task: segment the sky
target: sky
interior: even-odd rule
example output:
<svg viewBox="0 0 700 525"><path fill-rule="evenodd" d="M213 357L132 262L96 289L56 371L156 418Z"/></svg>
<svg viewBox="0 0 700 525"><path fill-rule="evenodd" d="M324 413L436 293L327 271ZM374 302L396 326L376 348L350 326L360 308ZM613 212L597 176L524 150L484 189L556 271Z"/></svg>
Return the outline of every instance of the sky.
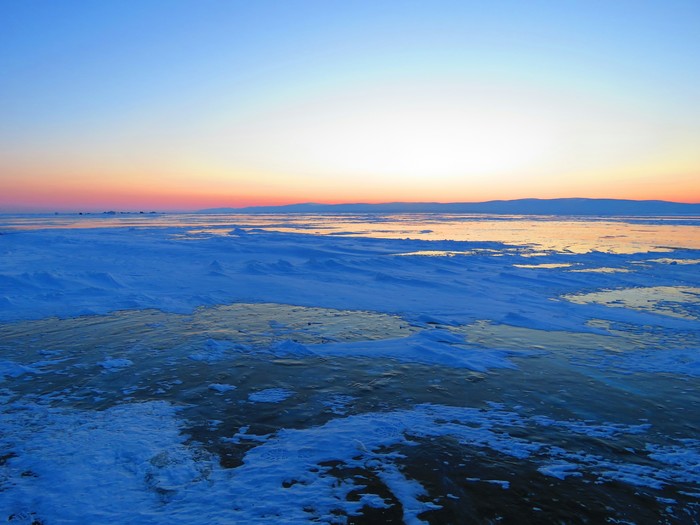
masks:
<svg viewBox="0 0 700 525"><path fill-rule="evenodd" d="M167 0L0 0L0 212L42 211L177 210L303 202L389 202L402 201L473 202L498 199L576 197L646 199L700 202L700 4L697 0L359 1L311 0L189 1Z"/></svg>

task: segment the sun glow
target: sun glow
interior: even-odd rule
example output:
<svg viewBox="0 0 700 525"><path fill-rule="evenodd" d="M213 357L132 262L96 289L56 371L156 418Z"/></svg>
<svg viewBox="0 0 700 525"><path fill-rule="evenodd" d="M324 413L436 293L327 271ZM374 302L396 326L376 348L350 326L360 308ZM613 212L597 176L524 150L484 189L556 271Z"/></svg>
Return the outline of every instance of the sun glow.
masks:
<svg viewBox="0 0 700 525"><path fill-rule="evenodd" d="M256 115L250 121L225 129L218 138L209 136L209 144L218 143L210 158L218 158L224 163L249 159L249 163L265 170L367 177L379 176L393 181L409 182L436 177L446 180L463 177L477 178L533 170L556 154L561 125L552 115L551 108L524 103L520 100L504 100L503 94L465 93L464 87L439 94L426 89L385 89L368 92L356 92L303 101ZM274 154L260 155L263 149Z"/></svg>
<svg viewBox="0 0 700 525"><path fill-rule="evenodd" d="M469 175L490 175L528 167L545 153L552 140L544 128L521 114L496 115L483 111L471 111L466 114L450 114L444 107L436 111L422 111L414 109L370 111L340 119L331 125L313 127L306 131L302 144L310 161L321 168L348 173L365 174L381 174L394 177L455 177Z"/></svg>

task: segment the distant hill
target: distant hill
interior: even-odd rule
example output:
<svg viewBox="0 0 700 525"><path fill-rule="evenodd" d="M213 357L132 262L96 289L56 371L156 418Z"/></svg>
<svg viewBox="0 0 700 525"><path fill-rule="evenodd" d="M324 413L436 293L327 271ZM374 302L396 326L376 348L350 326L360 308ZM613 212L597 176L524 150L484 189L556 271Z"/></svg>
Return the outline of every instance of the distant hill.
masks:
<svg viewBox="0 0 700 525"><path fill-rule="evenodd" d="M584 198L561 198L557 199L533 199L499 200L471 203L433 203L429 202L415 203L398 202L377 204L356 203L352 204L327 204L305 203L277 206L259 206L239 208L214 208L202 210L197 213L259 214L278 213L375 213L386 214L409 213L499 214L598 216L700 216L700 204L690 204L656 200L589 199Z"/></svg>

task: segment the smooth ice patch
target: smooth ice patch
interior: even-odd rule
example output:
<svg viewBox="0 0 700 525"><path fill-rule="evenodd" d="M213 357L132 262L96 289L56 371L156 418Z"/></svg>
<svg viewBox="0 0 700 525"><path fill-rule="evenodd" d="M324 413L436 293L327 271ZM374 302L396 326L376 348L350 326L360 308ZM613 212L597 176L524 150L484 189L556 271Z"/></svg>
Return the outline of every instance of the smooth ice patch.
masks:
<svg viewBox="0 0 700 525"><path fill-rule="evenodd" d="M627 374L636 372L653 373L665 373L695 377L700 377L700 348L658 348L656 349L643 349L613 354L598 353L581 360L585 363L593 363L602 370L612 370Z"/></svg>
<svg viewBox="0 0 700 525"><path fill-rule="evenodd" d="M633 271L627 268L602 267L598 267L594 268L571 269L570 272L575 273L599 273L603 274L624 273L629 273Z"/></svg>
<svg viewBox="0 0 700 525"><path fill-rule="evenodd" d="M398 256L412 256L435 257L452 257L460 255L472 255L478 253L472 250L464 251L433 250L418 250L418 251L403 253L395 254Z"/></svg>
<svg viewBox="0 0 700 525"><path fill-rule="evenodd" d="M622 307L680 318L697 319L699 314L690 311L684 304L700 304L700 288L684 286L658 286L654 287L645 287L627 288L612 290L603 290L589 293L564 295L564 298L576 304L594 303L612 307Z"/></svg>

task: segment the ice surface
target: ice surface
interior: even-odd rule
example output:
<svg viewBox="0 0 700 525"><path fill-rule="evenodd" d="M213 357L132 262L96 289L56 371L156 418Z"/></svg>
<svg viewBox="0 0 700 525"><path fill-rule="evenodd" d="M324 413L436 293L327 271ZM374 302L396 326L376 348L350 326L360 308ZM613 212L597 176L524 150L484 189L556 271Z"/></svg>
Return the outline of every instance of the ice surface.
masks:
<svg viewBox="0 0 700 525"><path fill-rule="evenodd" d="M271 389L266 389L251 393L248 397L249 401L260 403L277 403L285 400L294 394L292 391L278 388L273 388Z"/></svg>
<svg viewBox="0 0 700 525"><path fill-rule="evenodd" d="M214 383L213 383L209 385L209 389L217 392L222 393L228 392L236 389L236 386L228 384Z"/></svg>
<svg viewBox="0 0 700 525"><path fill-rule="evenodd" d="M340 235L315 235L323 221L276 217L253 224L180 225L175 218L129 230L114 224L99 228L12 230L0 237L0 518L20 522L168 523L449 522L576 522L579 516L609 521L684 523L698 521L700 410L699 252L665 247L666 257L648 253L649 245L613 247L621 239L590 240L586 247L501 244L490 239L468 242L442 237L441 222L464 231L465 224L443 216L433 224L392 224L390 218L354 218L357 228L328 229ZM393 238L371 238L349 233L366 231L359 221L377 235L385 228Z"/></svg>
<svg viewBox="0 0 700 525"><path fill-rule="evenodd" d="M225 359L235 347L235 345L228 341L222 341L211 339L207 339L200 350L189 355L190 360L204 362L212 364Z"/></svg>
<svg viewBox="0 0 700 525"><path fill-rule="evenodd" d="M589 293L564 296L569 300L578 304L595 303L613 307L623 307L662 314L674 317L700 319L699 315L690 310L686 305L694 306L700 303L700 287L676 286L658 286L654 287L639 287L598 291Z"/></svg>
<svg viewBox="0 0 700 525"><path fill-rule="evenodd" d="M128 367L134 364L132 360L121 358L109 358L99 363L100 366L106 370L120 369Z"/></svg>
<svg viewBox="0 0 700 525"><path fill-rule="evenodd" d="M16 363L11 361L4 361L0 361L0 380L4 380L6 376L7 377L17 377L27 373L35 373L37 372L34 368Z"/></svg>
<svg viewBox="0 0 700 525"><path fill-rule="evenodd" d="M699 483L697 441L671 447L648 445L647 464L614 461L604 457L585 454L512 435L524 427L541 425L542 421L496 407L487 410L422 404L409 410L351 416L306 429L283 429L247 451L239 468L223 469L201 447L186 444L175 407L162 402L124 404L101 412L51 408L31 403L11 403L2 409L7 432L1 443L7 458L0 505L10 513L28 513L60 521L100 519L103 524L130 521L144 523L186 523L196 517L218 524L237 519L251 524L273 519L296 523L311 520L332 520L339 510L352 516L364 506L385 506L389 503L363 486L361 471L374 474L400 503L406 523L424 523L424 513L441 509L418 481L410 479L397 464L402 446L415 447L416 440L453 439L472 448L482 449L519 459L534 458L542 474L562 479L584 473L603 483L613 480L659 488L675 480ZM569 425L594 437L608 424L557 421L557 426ZM637 434L639 429L614 425L614 433ZM483 479L506 490L513 480ZM343 472L358 472L337 477L340 464ZM352 493L363 494L359 499L347 497Z"/></svg>

